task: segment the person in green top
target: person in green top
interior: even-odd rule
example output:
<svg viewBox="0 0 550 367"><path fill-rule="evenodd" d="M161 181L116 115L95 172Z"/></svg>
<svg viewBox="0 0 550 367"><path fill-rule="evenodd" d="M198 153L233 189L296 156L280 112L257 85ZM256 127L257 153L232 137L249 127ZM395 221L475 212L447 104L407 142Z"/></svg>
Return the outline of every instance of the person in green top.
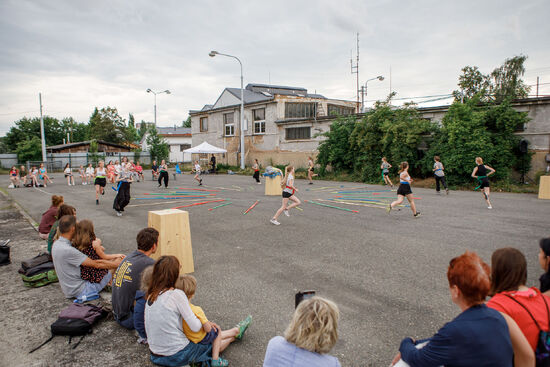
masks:
<svg viewBox="0 0 550 367"><path fill-rule="evenodd" d="M58 224L60 218L65 215L71 215L76 216L76 210L74 207L67 204L62 204L58 209L58 213L56 217L57 218L52 227L49 233L47 240L47 250L50 254L52 246L55 241L59 236L57 232Z"/></svg>

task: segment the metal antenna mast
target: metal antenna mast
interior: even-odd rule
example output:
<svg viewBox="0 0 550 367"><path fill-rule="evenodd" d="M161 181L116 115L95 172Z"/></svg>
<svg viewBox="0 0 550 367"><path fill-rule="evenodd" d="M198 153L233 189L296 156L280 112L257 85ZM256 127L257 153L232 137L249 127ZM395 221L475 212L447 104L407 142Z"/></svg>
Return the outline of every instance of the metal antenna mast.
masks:
<svg viewBox="0 0 550 367"><path fill-rule="evenodd" d="M359 108L359 95L360 91L359 86L359 33L357 33L357 48L356 63L354 67L353 63L353 59L354 58L350 57L351 72L351 74L356 74L357 78L356 77L356 82L357 102L358 110ZM359 110L356 112L360 112Z"/></svg>

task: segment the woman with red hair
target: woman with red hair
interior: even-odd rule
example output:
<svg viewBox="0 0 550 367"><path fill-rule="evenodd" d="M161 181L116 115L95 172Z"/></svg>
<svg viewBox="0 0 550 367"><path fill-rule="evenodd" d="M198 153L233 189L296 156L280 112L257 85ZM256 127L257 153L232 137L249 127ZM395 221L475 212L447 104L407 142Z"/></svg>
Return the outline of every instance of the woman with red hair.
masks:
<svg viewBox="0 0 550 367"><path fill-rule="evenodd" d="M489 266L481 260L477 254L468 251L462 255L452 259L448 268L447 275L452 300L462 311L455 319L445 325L430 339L416 342L410 338L405 338L401 343L400 352L393 361L393 365L401 358L412 367L432 367L441 366L464 367L468 366L489 367L535 366L534 354L525 337L515 322L508 315L502 315L497 311L487 307L484 303L491 287ZM416 343L428 342L423 348L417 349Z"/></svg>

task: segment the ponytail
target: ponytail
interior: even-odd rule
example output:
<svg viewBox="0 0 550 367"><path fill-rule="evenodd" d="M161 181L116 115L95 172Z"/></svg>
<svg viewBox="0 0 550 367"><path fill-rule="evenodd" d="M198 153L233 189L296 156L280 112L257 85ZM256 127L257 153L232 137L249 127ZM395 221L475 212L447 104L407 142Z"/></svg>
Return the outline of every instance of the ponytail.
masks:
<svg viewBox="0 0 550 367"><path fill-rule="evenodd" d="M291 170L292 172L293 166L289 165L285 167L285 173L283 178L281 182L281 187L284 188L286 187L289 173Z"/></svg>
<svg viewBox="0 0 550 367"><path fill-rule="evenodd" d="M405 162L401 162L399 169L399 173L403 172L404 170L408 169L409 165L408 166L408 162L404 161Z"/></svg>

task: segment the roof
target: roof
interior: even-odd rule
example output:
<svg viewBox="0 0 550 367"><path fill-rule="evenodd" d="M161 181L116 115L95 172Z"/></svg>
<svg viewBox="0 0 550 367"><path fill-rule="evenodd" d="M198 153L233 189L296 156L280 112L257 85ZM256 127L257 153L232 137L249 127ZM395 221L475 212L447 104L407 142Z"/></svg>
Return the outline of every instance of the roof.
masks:
<svg viewBox="0 0 550 367"><path fill-rule="evenodd" d="M269 95L269 96L261 93L255 92L245 89L243 89L243 94L244 102L245 104L261 102L263 101L267 101L273 99L273 95ZM240 100L240 96L241 90L240 88L226 88L225 90L232 94Z"/></svg>
<svg viewBox="0 0 550 367"><path fill-rule="evenodd" d="M85 145L89 145L91 143L91 139L86 141L69 143L50 146L49 146L45 149L49 150L53 150L69 148ZM122 148L126 148L128 150L129 146L121 144L114 143L108 142L101 140L97 140L97 143L100 144L112 146Z"/></svg>
<svg viewBox="0 0 550 367"><path fill-rule="evenodd" d="M174 126L175 127L157 127L156 129L158 134L163 136L170 135L189 135L193 134L191 128L182 127L178 127Z"/></svg>
<svg viewBox="0 0 550 367"><path fill-rule="evenodd" d="M213 105L211 104L208 104L204 105L202 109L199 111L204 111L212 109Z"/></svg>

